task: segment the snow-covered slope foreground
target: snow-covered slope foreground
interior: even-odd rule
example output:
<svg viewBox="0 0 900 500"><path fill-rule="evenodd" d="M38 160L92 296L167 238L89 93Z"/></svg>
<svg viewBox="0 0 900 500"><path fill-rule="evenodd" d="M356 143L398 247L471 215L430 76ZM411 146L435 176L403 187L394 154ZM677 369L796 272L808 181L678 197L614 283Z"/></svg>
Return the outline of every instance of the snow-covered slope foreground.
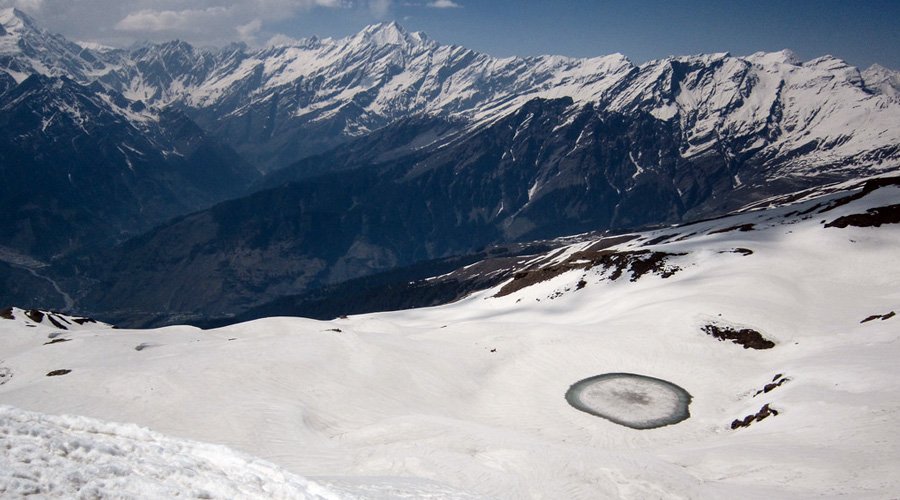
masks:
<svg viewBox="0 0 900 500"><path fill-rule="evenodd" d="M325 322L296 318L270 318L208 331L187 327L140 330L99 329L62 332L49 325L0 320L0 364L9 374L0 389L0 403L38 412L74 414L142 425L172 436L222 444L272 462L341 493L384 495L385 488L430 484L432 497L461 495L448 489L494 498L798 498L815 496L890 497L900 492L900 429L900 383L895 362L900 356L900 291L898 184L889 180L846 191L847 186L817 191L781 206L639 235L606 248L603 241L580 242L551 254L522 259L512 277L495 287L442 307L356 316ZM564 397L571 384L604 373L631 373L669 381L690 393L689 418L676 424L639 431L572 408ZM625 394L620 399L640 403L641 395ZM715 336L734 336L750 348ZM68 340L46 345L49 337Z"/></svg>
<svg viewBox="0 0 900 500"><path fill-rule="evenodd" d="M333 499L340 498L337 494L261 460L252 458L223 447L170 438L132 424L114 424L77 416L50 416L0 405L0 436L3 440L4 452L0 456L0 495L8 498L34 495L62 498L160 498L180 496L195 498L256 498Z"/></svg>

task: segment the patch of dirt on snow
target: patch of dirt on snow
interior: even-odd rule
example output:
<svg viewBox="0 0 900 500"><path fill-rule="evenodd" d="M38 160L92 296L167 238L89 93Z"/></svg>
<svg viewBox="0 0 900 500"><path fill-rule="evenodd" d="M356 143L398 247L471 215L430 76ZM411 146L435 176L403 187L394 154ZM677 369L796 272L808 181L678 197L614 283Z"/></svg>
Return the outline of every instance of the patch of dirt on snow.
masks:
<svg viewBox="0 0 900 500"><path fill-rule="evenodd" d="M55 327L64 330L68 329L63 323L72 324L60 315L53 312L47 312L34 309L30 309L25 311L26 316L34 322L37 323L42 323L45 316L49 322Z"/></svg>
<svg viewBox="0 0 900 500"><path fill-rule="evenodd" d="M549 280L566 272L574 270L587 270L597 267L601 267L605 270L612 270L609 279L615 281L627 271L631 271L631 282L636 281L649 272L659 275L662 279L670 277L681 269L676 266L667 265L667 258L672 256L685 255L662 252L652 252L648 250L621 252L615 252L604 250L597 251L589 249L573 254L563 262L534 269L530 269L518 272L513 275L513 280L502 287L495 297L502 297L513 293L535 284Z"/></svg>
<svg viewBox="0 0 900 500"><path fill-rule="evenodd" d="M72 316L60 312L34 309L27 309L22 311L28 319L35 323L42 324L46 318L54 327L64 330L70 329L66 325L71 326L73 323L78 325L93 324L100 324L97 320L88 317ZM11 306L0 310L0 318L7 319L15 319L15 311Z"/></svg>
<svg viewBox="0 0 900 500"><path fill-rule="evenodd" d="M868 209L866 213L848 215L839 217L831 222L824 225L827 228L831 227L844 228L849 226L862 227L879 227L883 224L895 224L900 223L900 204L886 206Z"/></svg>
<svg viewBox="0 0 900 500"><path fill-rule="evenodd" d="M642 244L642 246L650 246L662 243L678 235L678 232L673 234L665 234L656 238L650 240Z"/></svg>
<svg viewBox="0 0 900 500"><path fill-rule="evenodd" d="M861 321L860 322L861 324L878 319L882 320L886 320L892 318L897 314L893 311L885 314L878 314L869 316Z"/></svg>
<svg viewBox="0 0 900 500"><path fill-rule="evenodd" d="M754 252L751 250L746 248L742 248L738 247L740 248L735 248L731 250L724 250L719 252L720 254L727 253L735 253L740 254L743 256L748 256L753 254Z"/></svg>
<svg viewBox="0 0 900 500"><path fill-rule="evenodd" d="M716 230L711 231L707 234L710 235L724 233L734 231L747 232L755 230L755 224L749 223L751 224L746 224L738 225Z"/></svg>
<svg viewBox="0 0 900 500"><path fill-rule="evenodd" d="M40 323L43 321L44 315L43 311L30 309L25 311L25 315L35 323Z"/></svg>
<svg viewBox="0 0 900 500"><path fill-rule="evenodd" d="M770 340L764 338L758 331L747 328L737 329L728 326L712 324L712 323L700 327L704 332L722 341L730 340L734 343L742 345L745 349L750 348L759 350L764 349L769 349L775 346L775 343Z"/></svg>
<svg viewBox="0 0 900 500"><path fill-rule="evenodd" d="M880 188L891 186L900 185L900 175L893 177L886 177L868 180L864 183L862 191L858 193L844 197L832 202L818 212L821 214L847 204L851 202L862 198ZM813 208L817 208L821 205L817 205Z"/></svg>
<svg viewBox="0 0 900 500"><path fill-rule="evenodd" d="M765 385L763 389L759 390L755 393L753 397L755 397L761 394L768 393L778 387L779 387L790 380L789 378L785 378L782 374L777 374L773 379L771 383Z"/></svg>
<svg viewBox="0 0 900 500"><path fill-rule="evenodd" d="M731 424L731 428L732 430L744 427L748 427L754 422L758 422L770 416L777 416L779 412L777 410L770 408L769 402L761 407L761 409L755 414L748 415L742 419L735 419Z"/></svg>

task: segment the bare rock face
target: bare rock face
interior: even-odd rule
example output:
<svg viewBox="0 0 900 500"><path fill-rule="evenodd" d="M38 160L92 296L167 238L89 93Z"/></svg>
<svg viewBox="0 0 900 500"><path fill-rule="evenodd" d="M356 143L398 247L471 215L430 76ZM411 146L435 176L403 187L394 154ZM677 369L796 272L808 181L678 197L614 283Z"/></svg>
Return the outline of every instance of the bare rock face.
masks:
<svg viewBox="0 0 900 500"><path fill-rule="evenodd" d="M887 320L897 315L893 310L889 312L884 314L877 314L869 316L859 322L864 323L876 320Z"/></svg>
<svg viewBox="0 0 900 500"><path fill-rule="evenodd" d="M900 204L886 206L868 209L865 213L859 214L853 214L840 217L825 225L827 227L845 228L849 226L862 227L879 227L883 224L895 224L900 223Z"/></svg>
<svg viewBox="0 0 900 500"><path fill-rule="evenodd" d="M701 328L706 333L721 341L730 340L734 343L741 345L746 349L770 349L774 347L775 343L763 337L761 333L753 329L747 328L736 329L730 326L713 324L707 324Z"/></svg>
<svg viewBox="0 0 900 500"><path fill-rule="evenodd" d="M749 427L752 423L761 421L770 416L776 416L780 413L776 410L771 408L769 404L764 404L756 414L749 415L742 419L735 419L731 424L731 429L733 430L744 427Z"/></svg>

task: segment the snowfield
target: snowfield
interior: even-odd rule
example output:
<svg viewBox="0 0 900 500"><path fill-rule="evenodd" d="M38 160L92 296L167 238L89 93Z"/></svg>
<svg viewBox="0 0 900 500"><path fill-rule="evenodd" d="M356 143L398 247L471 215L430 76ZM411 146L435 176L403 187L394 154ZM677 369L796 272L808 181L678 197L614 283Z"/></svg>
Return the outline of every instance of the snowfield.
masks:
<svg viewBox="0 0 900 500"><path fill-rule="evenodd" d="M609 249L622 252L652 251L664 256L664 266L646 271L590 263L588 241L533 259L548 278L495 298L502 285L441 307L357 316L325 322L296 318L270 318L208 331L183 326L141 331L96 327L62 331L50 323L34 323L18 309L0 323L0 368L9 372L0 386L0 403L22 409L0 409L4 447L0 490L19 494L32 487L67 496L114 488L140 496L207 493L212 497L338 494L358 498L703 498L818 497L884 498L900 495L900 376L900 318L889 313L900 310L900 224L885 222L876 227L826 225L837 221L873 221L870 209L898 205L900 186L884 183L848 198L848 191L819 191L792 204L643 234ZM564 398L570 385L603 373L634 373L669 381L691 394L689 419L656 429L635 430L575 409ZM755 331L775 347L758 349L715 338L702 329L708 324ZM39 416L22 410L134 423L154 431L72 417ZM733 421L760 414L765 405L775 412L732 430ZM217 443L239 451L185 442L181 439ZM125 461L131 448L147 459Z"/></svg>
<svg viewBox="0 0 900 500"><path fill-rule="evenodd" d="M340 497L322 487L280 469L272 464L234 452L224 447L169 438L132 424L113 424L76 416L51 416L0 406L0 434L5 452L0 457L0 495L8 497L35 495L59 497L101 498L111 496L122 498L162 498L180 496L199 498L249 498L336 499Z"/></svg>

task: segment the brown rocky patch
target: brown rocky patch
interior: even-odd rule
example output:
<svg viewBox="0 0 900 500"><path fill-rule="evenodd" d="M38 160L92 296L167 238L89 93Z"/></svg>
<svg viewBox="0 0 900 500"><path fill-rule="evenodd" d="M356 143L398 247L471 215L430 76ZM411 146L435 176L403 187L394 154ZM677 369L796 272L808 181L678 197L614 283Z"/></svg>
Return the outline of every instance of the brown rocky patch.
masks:
<svg viewBox="0 0 900 500"><path fill-rule="evenodd" d="M782 374L777 374L773 379L771 383L765 385L763 389L759 390L755 393L753 397L755 397L761 394L768 393L778 387L779 387L790 380L789 378L784 378Z"/></svg>
<svg viewBox="0 0 900 500"><path fill-rule="evenodd" d="M747 328L737 330L729 326L718 325L714 324L708 324L701 327L704 332L722 341L730 340L734 343L742 345L745 349L749 348L758 350L765 349L769 349L775 346L775 343L763 337L758 331Z"/></svg>
<svg viewBox="0 0 900 500"><path fill-rule="evenodd" d="M753 254L754 252L752 250L745 248L733 248L735 249L725 251L721 251L718 253L735 253L740 254L743 256L748 256Z"/></svg>
<svg viewBox="0 0 900 500"><path fill-rule="evenodd" d="M735 231L746 232L753 231L755 228L755 224L747 224L737 225L721 229L710 231L707 235L717 234Z"/></svg>
<svg viewBox="0 0 900 500"><path fill-rule="evenodd" d="M67 375L65 374L71 373L72 370L68 369L57 369L59 370L54 370L47 373L46 376L49 377Z"/></svg>
<svg viewBox="0 0 900 500"><path fill-rule="evenodd" d="M650 240L642 244L642 246L650 246L662 243L668 240L677 235L677 234L666 234Z"/></svg>
<svg viewBox="0 0 900 500"><path fill-rule="evenodd" d="M25 311L26 316L34 322L37 323L42 323L45 317L54 327L64 330L68 329L63 323L71 324L63 317L51 312L47 312L35 309L30 309Z"/></svg>
<svg viewBox="0 0 900 500"><path fill-rule="evenodd" d="M573 254L565 262L542 267L538 263L534 268L516 272L513 276L513 280L502 287L495 297L503 297L532 285L549 280L566 272L574 270L587 270L599 267L611 271L608 279L615 281L627 271L631 271L631 282L636 281L648 273L654 273L663 278L669 278L681 269L676 266L667 265L667 258L671 256L682 255L663 252L654 252L647 250L620 252L587 249ZM577 290L584 287L577 285Z"/></svg>
<svg viewBox="0 0 900 500"><path fill-rule="evenodd" d="M864 323L878 319L882 320L886 320L892 318L897 314L893 311L885 314L877 315L872 315L862 320L860 323Z"/></svg>
<svg viewBox="0 0 900 500"><path fill-rule="evenodd" d="M69 323L65 319L60 317L56 317L52 314L47 314L47 318L50 322L52 324L56 327L67 331L67 327L62 324L62 322Z"/></svg>
<svg viewBox="0 0 900 500"><path fill-rule="evenodd" d="M735 419L731 424L731 429L737 429L743 427L749 427L754 422L758 422L770 416L777 416L779 412L777 410L770 408L770 404L768 403L761 407L761 409L755 414L748 415L742 419Z"/></svg>
<svg viewBox="0 0 900 500"><path fill-rule="evenodd" d="M855 194L841 198L832 202L822 209L817 213L823 213L857 200L880 188L895 185L900 185L900 175L893 177L886 177L874 179L866 181L861 191ZM816 205L816 209L821 205Z"/></svg>
<svg viewBox="0 0 900 500"><path fill-rule="evenodd" d="M900 223L900 204L886 206L868 209L865 213L842 216L825 225L826 228L832 227L841 228L845 228L849 226L860 227L879 227L883 224L895 224Z"/></svg>
<svg viewBox="0 0 900 500"><path fill-rule="evenodd" d="M44 317L44 313L39 310L30 309L25 311L25 315L30 319L36 323L41 323Z"/></svg>

